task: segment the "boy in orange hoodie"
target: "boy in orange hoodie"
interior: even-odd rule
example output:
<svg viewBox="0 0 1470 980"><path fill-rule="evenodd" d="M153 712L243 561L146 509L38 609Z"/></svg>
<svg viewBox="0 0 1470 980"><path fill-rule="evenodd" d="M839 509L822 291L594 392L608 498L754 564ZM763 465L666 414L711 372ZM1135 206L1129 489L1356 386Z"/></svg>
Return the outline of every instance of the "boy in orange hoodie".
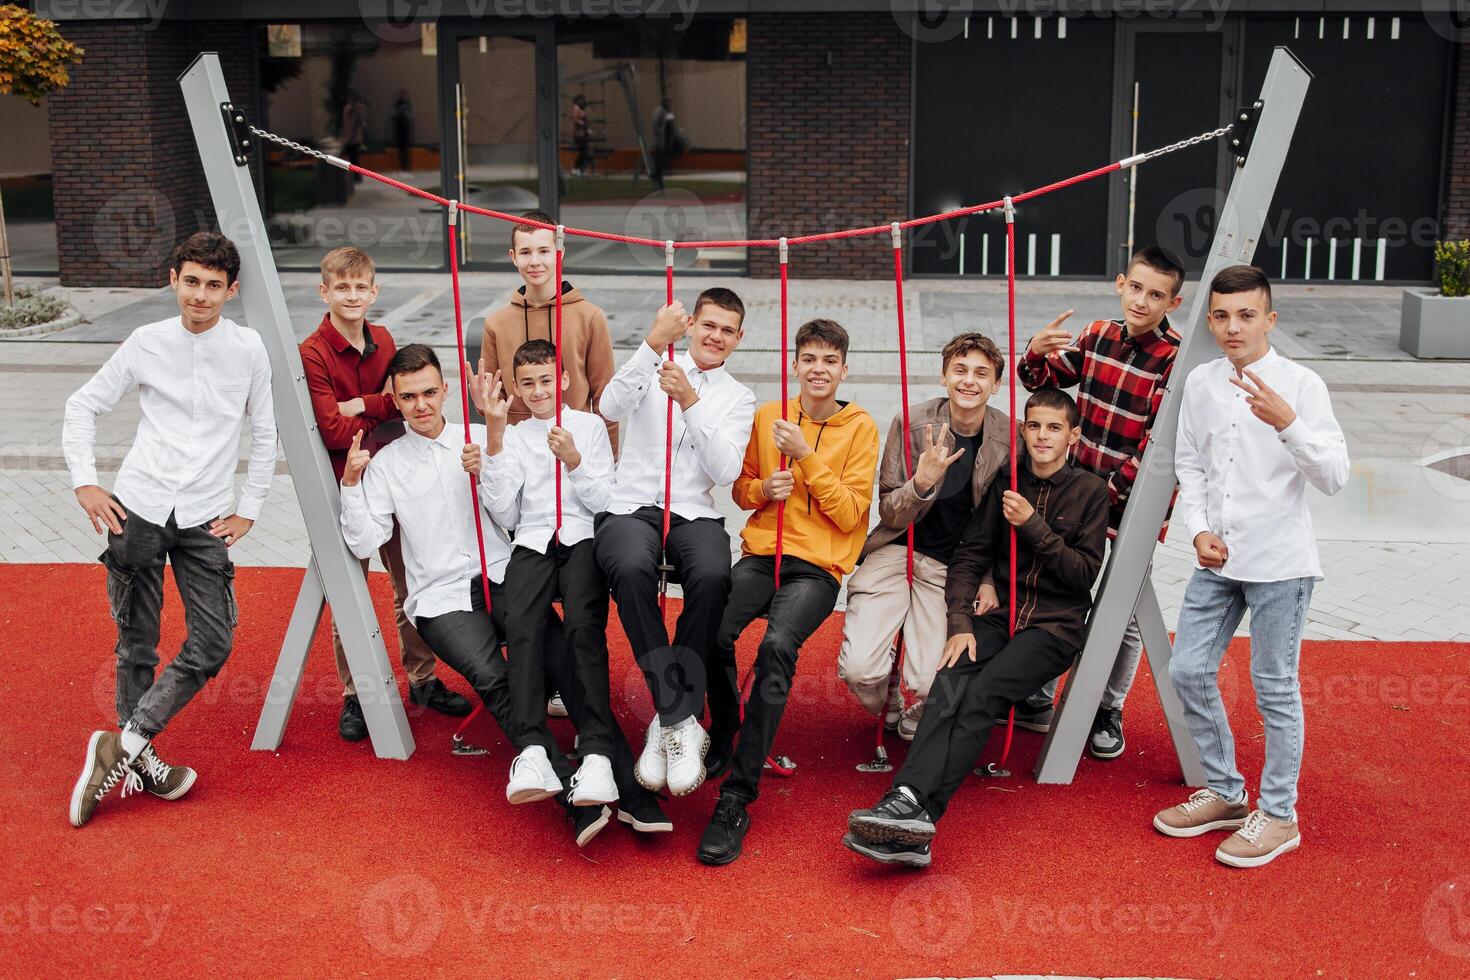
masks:
<svg viewBox="0 0 1470 980"><path fill-rule="evenodd" d="M764 404L756 414L741 473L733 488L734 501L753 512L741 534L743 556L732 569L729 602L718 630L709 685L712 757L728 750L739 712L734 645L745 628L763 613L769 622L757 654L753 691L714 814L702 837L697 856L704 864L725 865L739 858L749 819L745 808L758 797L757 784L782 716L800 648L834 609L842 576L852 572L866 536L878 457L878 429L868 412L837 397L839 384L847 377L848 334L832 320L807 321L797 332L794 368L801 393L782 418L780 401ZM779 589L775 581L778 504L785 502Z"/></svg>
<svg viewBox="0 0 1470 980"><path fill-rule="evenodd" d="M481 349L485 371L492 375L503 370L508 378L515 352L531 339L544 339L556 345L555 326L555 232L529 223L513 225L509 255L524 283L513 295L509 304L486 316ZM559 345L568 385L563 394L565 408L597 414L601 393L616 370L607 318L602 309L590 302L565 279L559 285L562 296L562 337ZM512 426L532 416L519 395L512 395L508 421ZM521 216L528 221L556 224L548 214L532 210ZM615 456L618 447L616 423L608 423L609 436Z"/></svg>

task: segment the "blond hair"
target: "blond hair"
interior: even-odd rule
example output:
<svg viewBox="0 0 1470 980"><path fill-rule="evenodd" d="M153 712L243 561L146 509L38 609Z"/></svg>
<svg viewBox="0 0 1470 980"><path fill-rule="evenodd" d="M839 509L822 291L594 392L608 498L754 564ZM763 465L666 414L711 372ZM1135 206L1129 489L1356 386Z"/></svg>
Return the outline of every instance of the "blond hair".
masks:
<svg viewBox="0 0 1470 980"><path fill-rule="evenodd" d="M356 246L343 246L329 252L322 260L320 267L324 283L330 284L332 278L345 278L354 274L363 275L371 282L375 275L375 264L366 251Z"/></svg>

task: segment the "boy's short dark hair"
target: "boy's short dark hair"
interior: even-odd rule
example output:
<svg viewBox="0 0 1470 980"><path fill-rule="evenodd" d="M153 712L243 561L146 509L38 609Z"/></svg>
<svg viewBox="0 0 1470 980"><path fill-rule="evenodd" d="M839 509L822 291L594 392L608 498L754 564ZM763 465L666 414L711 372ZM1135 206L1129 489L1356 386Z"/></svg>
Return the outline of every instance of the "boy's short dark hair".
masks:
<svg viewBox="0 0 1470 980"><path fill-rule="evenodd" d="M743 303L735 292L729 289L721 287L713 287L703 291L696 300L693 312L693 316L697 319L700 311L704 305L709 304L737 314L740 318L742 330L745 311Z"/></svg>
<svg viewBox="0 0 1470 980"><path fill-rule="evenodd" d="M997 381L1003 378L1005 366L1004 357L991 339L981 333L971 332L958 335L950 340L942 350L942 361L941 374L945 372L952 360L976 351L980 352L991 364Z"/></svg>
<svg viewBox="0 0 1470 980"><path fill-rule="evenodd" d="M188 237L175 248L171 260L171 268L176 273L181 272L185 262L193 262L208 269L225 272L227 279L227 286L233 284L238 277L242 261L234 243L224 236L213 232L196 232Z"/></svg>
<svg viewBox="0 0 1470 980"><path fill-rule="evenodd" d="M1249 265L1240 264L1223 269L1215 275L1210 284L1210 293L1233 294L1260 290L1264 292L1266 300L1266 313L1272 310L1272 295L1270 282L1262 269Z"/></svg>
<svg viewBox="0 0 1470 980"><path fill-rule="evenodd" d="M1029 411L1034 407L1065 411L1069 428L1076 428L1080 423L1080 414L1075 400L1068 393L1056 388L1041 388L1030 394L1025 406L1025 417L1029 419Z"/></svg>
<svg viewBox="0 0 1470 980"><path fill-rule="evenodd" d="M806 322L798 329L795 340L795 353L799 356L803 347L810 345L828 347L838 350L844 363L847 356L849 345L849 336L845 329L835 321L828 319L814 319Z"/></svg>
<svg viewBox="0 0 1470 980"><path fill-rule="evenodd" d="M1172 277L1174 284L1171 296L1177 296L1185 279L1185 269L1180 259L1171 252L1157 245L1148 245L1135 252L1130 259L1127 267L1130 271L1136 264L1142 264L1158 272Z"/></svg>
<svg viewBox="0 0 1470 980"><path fill-rule="evenodd" d="M546 212L538 210L530 210L521 215L522 221L512 226L510 238L510 246L512 250L516 248L516 235L521 234L531 234L546 229L530 222L539 222L544 225L550 225L554 226L557 222Z"/></svg>
<svg viewBox="0 0 1470 980"><path fill-rule="evenodd" d="M554 364L556 360L556 348L552 342L542 339L535 339L526 342L518 347L513 357L512 366L512 378L514 378L519 367L529 365Z"/></svg>
<svg viewBox="0 0 1470 980"><path fill-rule="evenodd" d="M419 371L430 366L435 367L442 379L443 374L439 359L432 348L423 343L412 343L398 349L389 363L387 371L390 378Z"/></svg>

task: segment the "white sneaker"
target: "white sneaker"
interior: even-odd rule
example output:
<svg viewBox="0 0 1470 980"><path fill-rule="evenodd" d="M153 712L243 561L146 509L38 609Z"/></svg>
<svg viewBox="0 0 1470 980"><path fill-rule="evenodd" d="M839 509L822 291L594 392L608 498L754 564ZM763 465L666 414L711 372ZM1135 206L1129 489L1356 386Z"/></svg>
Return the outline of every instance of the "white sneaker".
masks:
<svg viewBox="0 0 1470 980"><path fill-rule="evenodd" d="M925 703L921 701L916 701L904 709L897 726L897 733L901 739L911 742L915 737L923 712Z"/></svg>
<svg viewBox="0 0 1470 980"><path fill-rule="evenodd" d="M667 781L670 792L675 796L687 795L699 787L705 779L706 769L703 759L710 743L709 735L692 715L675 727L662 729L663 752L667 762Z"/></svg>
<svg viewBox="0 0 1470 980"><path fill-rule="evenodd" d="M567 718L570 714L565 706L561 693L556 693L547 701L547 716L554 718Z"/></svg>
<svg viewBox="0 0 1470 980"><path fill-rule="evenodd" d="M609 759L601 754L589 754L583 758L581 765L571 779L571 804L578 806L591 806L616 804L619 796Z"/></svg>
<svg viewBox="0 0 1470 980"><path fill-rule="evenodd" d="M656 714L649 725L643 750L635 764L634 771L635 778L640 785L652 792L660 792L666 788L667 772L667 765L659 718Z"/></svg>
<svg viewBox="0 0 1470 980"><path fill-rule="evenodd" d="M552 797L561 792L562 786L552 767L544 746L532 745L524 749L512 762L509 781L506 790L507 799L512 805L539 801Z"/></svg>

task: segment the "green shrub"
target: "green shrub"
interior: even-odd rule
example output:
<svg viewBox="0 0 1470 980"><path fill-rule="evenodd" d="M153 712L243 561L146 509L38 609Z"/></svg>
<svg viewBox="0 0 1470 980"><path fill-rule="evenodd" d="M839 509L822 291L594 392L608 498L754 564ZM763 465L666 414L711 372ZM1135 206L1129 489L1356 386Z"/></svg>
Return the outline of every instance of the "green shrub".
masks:
<svg viewBox="0 0 1470 980"><path fill-rule="evenodd" d="M1458 241L1442 241L1435 244L1436 275L1439 281L1442 294L1448 297L1457 297L1470 296L1470 239Z"/></svg>
<svg viewBox="0 0 1470 980"><path fill-rule="evenodd" d="M16 301L14 307L6 306L0 295L0 329L16 329L52 321L61 317L66 313L69 304L57 297L44 294L29 288L18 288L15 293Z"/></svg>

